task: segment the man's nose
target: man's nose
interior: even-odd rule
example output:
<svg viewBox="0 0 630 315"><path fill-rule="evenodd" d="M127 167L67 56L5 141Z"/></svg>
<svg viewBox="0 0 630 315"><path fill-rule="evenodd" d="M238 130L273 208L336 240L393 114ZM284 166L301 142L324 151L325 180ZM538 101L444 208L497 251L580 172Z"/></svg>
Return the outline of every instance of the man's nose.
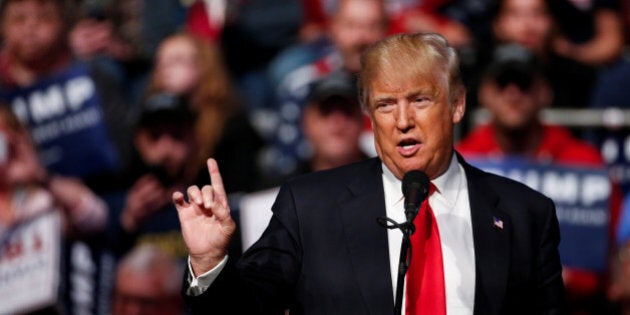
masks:
<svg viewBox="0 0 630 315"><path fill-rule="evenodd" d="M413 127L413 113L411 113L411 106L405 102L398 105L396 110L394 111L394 115L396 115L396 125L398 129L402 131L406 131Z"/></svg>

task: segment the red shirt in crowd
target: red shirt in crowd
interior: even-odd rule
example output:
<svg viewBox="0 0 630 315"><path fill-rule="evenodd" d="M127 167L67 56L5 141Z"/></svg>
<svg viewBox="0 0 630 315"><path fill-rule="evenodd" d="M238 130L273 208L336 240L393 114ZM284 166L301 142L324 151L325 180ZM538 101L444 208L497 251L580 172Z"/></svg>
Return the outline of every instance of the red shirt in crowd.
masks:
<svg viewBox="0 0 630 315"><path fill-rule="evenodd" d="M577 165L603 167L605 164L597 148L582 140L575 138L567 128L547 125L543 127L542 141L539 146L531 156L538 161L549 163L555 163L561 165ZM490 157L500 157L506 155L499 146L496 140L494 127L491 125L485 125L474 130L456 145L457 151L466 157L473 157L477 156Z"/></svg>

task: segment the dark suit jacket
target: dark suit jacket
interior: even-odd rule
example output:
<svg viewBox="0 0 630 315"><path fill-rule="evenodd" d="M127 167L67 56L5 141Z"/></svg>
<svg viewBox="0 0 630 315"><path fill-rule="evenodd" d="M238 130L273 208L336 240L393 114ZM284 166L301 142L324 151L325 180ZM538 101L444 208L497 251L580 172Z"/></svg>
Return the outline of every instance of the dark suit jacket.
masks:
<svg viewBox="0 0 630 315"><path fill-rule="evenodd" d="M314 173L292 179L283 185L272 209L274 214L267 229L258 241L247 251L236 265L229 264L205 293L197 297L185 297L193 313L216 314L282 314L284 309L290 308L292 314L393 314L394 303L386 229L377 224L376 218L386 216L382 179L381 161L375 158L336 169ZM475 314L560 314L563 297L563 285L558 251L559 231L554 205L550 199L517 182L481 171L467 164L460 158L465 168L469 190L476 263ZM493 216L503 220L503 229L494 226Z"/></svg>

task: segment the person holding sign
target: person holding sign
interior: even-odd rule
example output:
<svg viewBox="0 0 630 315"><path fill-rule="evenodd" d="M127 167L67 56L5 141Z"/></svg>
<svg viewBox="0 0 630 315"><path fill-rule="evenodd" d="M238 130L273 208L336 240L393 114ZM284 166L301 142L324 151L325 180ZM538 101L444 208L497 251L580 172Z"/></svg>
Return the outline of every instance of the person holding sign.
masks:
<svg viewBox="0 0 630 315"><path fill-rule="evenodd" d="M119 86L98 64L75 59L68 45L68 32L75 18L74 4L67 0L9 0L0 2L0 10L2 45L0 49L0 99L10 107L27 128L34 143L41 163L52 174L74 178L86 184L93 191L100 195L121 189L121 179L128 167L131 145L129 141L130 129L128 118L131 113L131 106L125 102Z"/></svg>
<svg viewBox="0 0 630 315"><path fill-rule="evenodd" d="M520 46L512 44L498 47L495 51L495 58L483 74L479 90L479 103L490 113L490 122L475 128L456 145L456 149L473 164L481 167L482 163L489 168L508 168L517 169L516 164L528 163L521 170L531 166L540 170L539 177L544 179L545 173L541 169L564 170L571 167L570 176L578 176L582 173L591 170L603 170L604 163L599 151L593 146L586 142L573 136L569 130L564 127L546 124L541 118L541 111L550 106L553 98L553 92L539 63L532 51ZM603 289L603 270L598 270L599 274L594 272L591 267L565 265L564 274L569 299L574 307L601 295L597 291ZM601 243L587 249L590 254L582 257L593 257L597 249L601 249L601 269L605 268L607 235L608 225L613 226L619 204L614 187L612 195L609 190L610 182L604 173L601 174L607 191L603 197L606 204L602 208L601 215L607 219L596 224L601 228ZM569 236L564 228L562 219L559 214L564 241L562 245L566 247L573 241L578 248L576 252L583 253L584 247L589 245ZM574 208L578 206L558 206L561 201L546 193L555 201L559 213L564 213L563 208ZM585 194L591 189L582 189L582 192L573 194L576 198ZM536 189L541 188L542 184L537 187L531 180L528 184ZM563 262L569 261L567 256L563 256ZM585 230L579 234L585 235Z"/></svg>
<svg viewBox="0 0 630 315"><path fill-rule="evenodd" d="M402 236L399 230L383 228L376 219L385 217L400 223L406 220L401 182L411 170L423 172L427 178L426 189L430 195L414 221L419 230L417 240L412 239L414 254L406 279L408 295L403 297L403 308L425 314L559 314L563 307L563 285L558 251L559 235L554 205L550 199L520 183L473 168L453 150L454 126L462 120L465 109L465 91L460 78L457 53L439 34L400 34L379 41L364 52L359 80L360 99L372 122L378 157L328 170L311 173L288 180L281 188L272 209L273 215L265 232L236 264L225 254L235 227L217 163L210 158L207 163L212 185L187 188L187 200L181 191L173 194L189 255L189 271L185 289L187 302L194 313L235 314L279 314L288 309L291 314L394 314L395 294ZM420 246L431 249L424 258L414 255L423 252Z"/></svg>
<svg viewBox="0 0 630 315"><path fill-rule="evenodd" d="M86 187L69 179L58 177L48 180L44 168L40 165L28 132L13 113L7 106L0 106L0 276L0 294L7 299L0 305L0 314L12 314L44 309L51 310L59 306L62 302L58 299L62 243L68 235L83 236L102 230L106 224L107 210L103 202Z"/></svg>

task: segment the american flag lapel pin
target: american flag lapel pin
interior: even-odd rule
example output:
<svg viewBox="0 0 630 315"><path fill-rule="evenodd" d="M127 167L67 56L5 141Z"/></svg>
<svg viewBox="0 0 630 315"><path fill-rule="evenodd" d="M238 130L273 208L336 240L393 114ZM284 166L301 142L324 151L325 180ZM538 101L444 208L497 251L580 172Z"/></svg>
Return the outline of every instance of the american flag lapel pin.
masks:
<svg viewBox="0 0 630 315"><path fill-rule="evenodd" d="M498 228L502 230L503 228L503 220L495 216L493 216L493 225Z"/></svg>

